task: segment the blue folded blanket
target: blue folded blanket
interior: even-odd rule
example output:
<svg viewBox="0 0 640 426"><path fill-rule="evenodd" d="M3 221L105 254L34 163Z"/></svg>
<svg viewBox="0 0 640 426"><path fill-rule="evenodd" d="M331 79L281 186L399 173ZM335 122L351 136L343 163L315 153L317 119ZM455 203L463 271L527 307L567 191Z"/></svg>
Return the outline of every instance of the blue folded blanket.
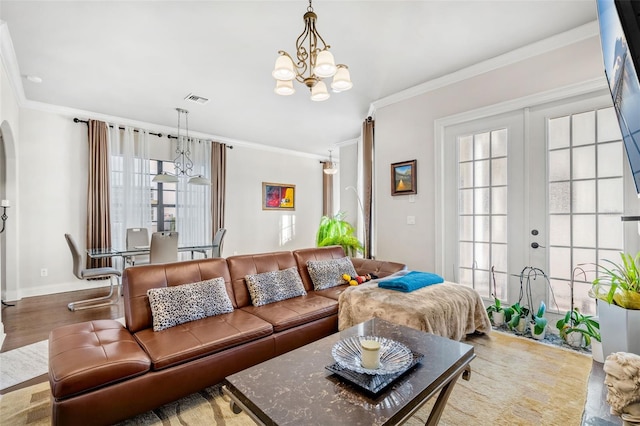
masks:
<svg viewBox="0 0 640 426"><path fill-rule="evenodd" d="M411 271L405 275L395 278L380 281L378 285L381 288L390 289L405 292L410 292L430 285L444 282L443 278L437 274L426 272Z"/></svg>

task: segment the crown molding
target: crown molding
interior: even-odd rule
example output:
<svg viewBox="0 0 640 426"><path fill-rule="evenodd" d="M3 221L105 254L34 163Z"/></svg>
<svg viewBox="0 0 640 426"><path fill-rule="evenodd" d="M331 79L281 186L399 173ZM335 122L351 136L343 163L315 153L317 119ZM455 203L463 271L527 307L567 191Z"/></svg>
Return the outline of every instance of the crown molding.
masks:
<svg viewBox="0 0 640 426"><path fill-rule="evenodd" d="M7 74L7 77L19 106L22 107L26 101L24 90L16 56L9 30L7 22L0 19L0 60L4 67Z"/></svg>
<svg viewBox="0 0 640 426"><path fill-rule="evenodd" d="M372 102L369 109L369 115L374 116L377 109L403 101L422 94L437 90L442 88L518 62L571 45L599 35L598 21L593 21L568 31L550 37L504 54L481 62L460 70L418 85Z"/></svg>

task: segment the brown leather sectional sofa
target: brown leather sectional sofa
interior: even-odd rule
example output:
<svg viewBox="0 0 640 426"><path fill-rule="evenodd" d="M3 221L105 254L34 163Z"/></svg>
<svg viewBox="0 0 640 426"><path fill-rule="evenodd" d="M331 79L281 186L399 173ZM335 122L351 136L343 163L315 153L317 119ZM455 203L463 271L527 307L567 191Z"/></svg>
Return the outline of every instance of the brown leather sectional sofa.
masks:
<svg viewBox="0 0 640 426"><path fill-rule="evenodd" d="M140 266L124 269L123 284L126 327L114 320L90 321L56 328L49 335L49 377L52 395L52 422L56 425L112 424L170 402L219 382L229 375L333 333L337 332L338 298L345 285L315 292L307 267L307 260L325 260L345 257L343 249L338 246L198 260L166 264ZM153 320L147 290L197 282L223 276L227 292L234 308L233 312L191 321L159 332L153 332ZM245 279L246 275L287 269L297 267L307 294L261 306L253 306ZM370 273L383 277L405 268L404 264L355 258L352 262L359 276Z"/></svg>

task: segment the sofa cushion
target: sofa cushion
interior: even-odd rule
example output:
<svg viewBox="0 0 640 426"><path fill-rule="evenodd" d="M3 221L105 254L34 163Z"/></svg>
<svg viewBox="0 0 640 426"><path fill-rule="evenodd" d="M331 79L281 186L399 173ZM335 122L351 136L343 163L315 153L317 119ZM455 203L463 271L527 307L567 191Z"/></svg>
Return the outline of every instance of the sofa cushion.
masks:
<svg viewBox="0 0 640 426"><path fill-rule="evenodd" d="M157 370L164 369L250 342L272 334L273 330L272 325L257 317L241 310L235 310L230 313L205 318L195 321L185 323L157 332L149 328L135 334L135 338L148 354L152 363L152 369Z"/></svg>
<svg viewBox="0 0 640 426"><path fill-rule="evenodd" d="M209 280L176 286L150 289L147 292L152 313L154 331L160 331L183 323L221 314L232 312L233 308L231 301L226 291L224 278L215 278Z"/></svg>
<svg viewBox="0 0 640 426"><path fill-rule="evenodd" d="M316 320L338 314L338 301L327 298L319 295L314 292L307 293L307 295L284 300L262 306L247 306L240 309L258 317L272 324L274 332L280 332L294 327L306 325Z"/></svg>
<svg viewBox="0 0 640 426"><path fill-rule="evenodd" d="M355 278L357 274L353 265L350 259L346 257L338 259L332 259L316 261L310 259L307 263L308 270L314 286L314 290L322 290L333 287L346 284L348 283L342 278L343 273Z"/></svg>
<svg viewBox="0 0 640 426"><path fill-rule="evenodd" d="M122 324L115 320L95 320L58 327L52 330L49 335L49 379L52 394L57 400L142 375L149 371L152 361Z"/></svg>
<svg viewBox="0 0 640 426"><path fill-rule="evenodd" d="M245 276L253 306L260 306L300 296L307 295L296 266L282 270L278 270L255 274L250 274Z"/></svg>

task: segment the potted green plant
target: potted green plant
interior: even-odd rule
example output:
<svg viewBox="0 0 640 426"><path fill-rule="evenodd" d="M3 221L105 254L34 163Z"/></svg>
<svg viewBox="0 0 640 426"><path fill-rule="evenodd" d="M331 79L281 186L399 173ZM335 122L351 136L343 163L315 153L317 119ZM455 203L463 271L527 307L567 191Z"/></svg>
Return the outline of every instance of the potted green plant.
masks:
<svg viewBox="0 0 640 426"><path fill-rule="evenodd" d="M544 316L546 310L546 306L542 300L536 313L531 315L531 321L530 326L532 335L535 339L540 340L544 339L545 335L545 332L548 321Z"/></svg>
<svg viewBox="0 0 640 426"><path fill-rule="evenodd" d="M589 346L593 340L601 342L600 325L597 319L592 316L582 314L576 306L572 311L567 311L564 317L557 321L556 326L560 332L560 336L571 346L582 346L583 342L585 346Z"/></svg>
<svg viewBox="0 0 640 426"><path fill-rule="evenodd" d="M521 306L518 301L509 308L513 311L510 319L507 324L508 324L509 329L514 330L524 334L526 328L527 320L526 320L529 314L529 310L527 307Z"/></svg>
<svg viewBox="0 0 640 426"><path fill-rule="evenodd" d="M338 245L342 246L347 256L354 257L365 249L355 235L355 230L352 225L344 220L346 212L338 212L335 216L331 217L325 216L321 218L316 237L316 241L317 247L322 247L334 245Z"/></svg>
<svg viewBox="0 0 640 426"><path fill-rule="evenodd" d="M493 280L493 289L492 296L494 299L494 305L489 305L486 309L487 313L494 326L498 327L502 325L505 321L508 322L511 318L513 312L512 308L508 307L503 307L500 300L497 296L496 284L494 272L494 268L492 265L491 272Z"/></svg>
<svg viewBox="0 0 640 426"><path fill-rule="evenodd" d="M598 311L603 354L605 358L613 352L625 352L640 353L640 252L634 256L627 253L620 253L621 261L617 263L609 260L604 260L602 264L597 265L598 277L594 280L591 293L596 299Z"/></svg>

